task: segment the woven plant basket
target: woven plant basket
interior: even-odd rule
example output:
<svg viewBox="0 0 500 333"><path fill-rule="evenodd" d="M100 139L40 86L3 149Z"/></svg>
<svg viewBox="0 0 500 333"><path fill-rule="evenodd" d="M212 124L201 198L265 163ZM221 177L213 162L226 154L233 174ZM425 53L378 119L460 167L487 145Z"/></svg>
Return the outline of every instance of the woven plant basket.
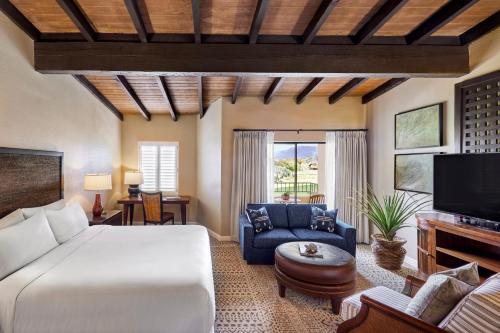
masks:
<svg viewBox="0 0 500 333"><path fill-rule="evenodd" d="M406 250L403 246L407 241L404 239L398 237L394 237L393 242L386 239L380 234L375 234L371 236L373 241L371 245L372 251L375 258L376 264L383 268L390 270L400 270L406 254Z"/></svg>

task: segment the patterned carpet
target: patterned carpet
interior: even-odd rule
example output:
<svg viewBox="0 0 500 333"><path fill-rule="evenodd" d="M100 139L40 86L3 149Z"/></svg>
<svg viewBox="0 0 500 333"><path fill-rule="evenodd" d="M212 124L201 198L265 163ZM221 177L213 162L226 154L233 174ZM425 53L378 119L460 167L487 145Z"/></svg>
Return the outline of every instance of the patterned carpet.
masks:
<svg viewBox="0 0 500 333"><path fill-rule="evenodd" d="M279 298L277 284L274 275L273 266L263 266L247 265L241 257L238 245L232 242L218 242L212 238L211 242L216 300L217 307L215 329L216 333L268 333L335 332L337 326L340 322L340 318L332 314L329 301L298 294L291 290L287 289L285 298ZM357 290L363 290L379 284L398 291L402 290L404 282L404 277L413 272L405 268L396 272L387 271L375 265L369 245L358 245L357 252Z"/></svg>

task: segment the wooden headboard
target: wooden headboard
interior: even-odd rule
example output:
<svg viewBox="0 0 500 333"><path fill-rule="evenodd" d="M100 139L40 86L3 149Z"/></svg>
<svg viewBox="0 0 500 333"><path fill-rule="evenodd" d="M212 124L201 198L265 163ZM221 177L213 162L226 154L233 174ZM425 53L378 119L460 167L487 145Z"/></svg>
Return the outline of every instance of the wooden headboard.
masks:
<svg viewBox="0 0 500 333"><path fill-rule="evenodd" d="M8 214L18 208L42 206L58 200L64 198L63 161L63 153L61 152L8 148L4 148L0 147L0 218Z"/></svg>

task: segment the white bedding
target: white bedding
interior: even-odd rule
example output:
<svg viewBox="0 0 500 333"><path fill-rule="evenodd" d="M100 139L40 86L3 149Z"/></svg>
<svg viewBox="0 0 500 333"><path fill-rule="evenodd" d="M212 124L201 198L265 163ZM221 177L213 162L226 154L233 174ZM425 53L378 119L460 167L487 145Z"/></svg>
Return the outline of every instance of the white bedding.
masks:
<svg viewBox="0 0 500 333"><path fill-rule="evenodd" d="M215 305L211 258L208 234L205 228L200 226L185 225L181 226L114 227L94 225L25 267L0 281L0 333L62 332L169 332L203 333L212 331L215 317Z"/></svg>

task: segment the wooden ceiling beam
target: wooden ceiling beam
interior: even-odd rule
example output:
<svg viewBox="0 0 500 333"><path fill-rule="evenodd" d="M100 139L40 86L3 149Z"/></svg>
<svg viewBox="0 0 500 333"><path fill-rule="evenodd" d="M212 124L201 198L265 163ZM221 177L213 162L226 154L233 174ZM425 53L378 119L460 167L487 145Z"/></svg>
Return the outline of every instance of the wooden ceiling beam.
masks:
<svg viewBox="0 0 500 333"><path fill-rule="evenodd" d="M479 1L477 0L451 0L446 3L418 26L407 35L406 38L407 44L414 44L419 43L423 39L430 35L459 15L464 11Z"/></svg>
<svg viewBox="0 0 500 333"><path fill-rule="evenodd" d="M355 44L361 44L365 42L382 26L400 9L409 1L407 0L388 0L379 7L375 7L369 15L370 19L364 24L352 38Z"/></svg>
<svg viewBox="0 0 500 333"><path fill-rule="evenodd" d="M162 76L158 76L157 78L157 82L161 92L165 100L168 105L170 114L173 120L176 121L178 120L178 113L176 109L169 91L167 81L166 83L166 78Z"/></svg>
<svg viewBox="0 0 500 333"><path fill-rule="evenodd" d="M74 0L56 0L59 5L65 12L75 25L80 31L84 38L88 41L92 42L96 41L96 33L94 29L85 15L78 5Z"/></svg>
<svg viewBox="0 0 500 333"><path fill-rule="evenodd" d="M121 75L117 75L118 82L119 82L124 90L136 106L138 110L148 122L149 121L151 120L151 115L150 113L144 105L137 94L128 81L125 76Z"/></svg>
<svg viewBox="0 0 500 333"><path fill-rule="evenodd" d="M297 104L301 104L310 93L322 82L324 78L322 77L317 77L312 80L296 98L296 102Z"/></svg>
<svg viewBox="0 0 500 333"><path fill-rule="evenodd" d="M401 84L409 79L407 78L393 78L383 84L372 91L362 96L362 104L365 104L385 93Z"/></svg>
<svg viewBox="0 0 500 333"><path fill-rule="evenodd" d="M138 0L125 0L125 4L137 32L139 38L141 42L146 43L148 42L148 36L145 24L140 12L139 5L137 1Z"/></svg>
<svg viewBox="0 0 500 333"><path fill-rule="evenodd" d="M338 0L323 0L305 30L303 36L303 44L310 44L325 21L326 21L334 7L338 4Z"/></svg>
<svg viewBox="0 0 500 333"><path fill-rule="evenodd" d="M360 77L373 76L398 77L457 77L469 73L469 54L466 46L447 46L425 45L412 46L392 45L345 45L257 44L253 45L243 44L214 44L210 45L151 43L99 42L34 42L34 68L41 73L74 74L86 74L108 72L108 74L181 74L189 73L200 75L246 76L247 75L321 77L355 76Z"/></svg>
<svg viewBox="0 0 500 333"><path fill-rule="evenodd" d="M39 40L41 33L13 4L8 0L0 0L0 10L15 24L28 35L31 39L35 41Z"/></svg>
<svg viewBox="0 0 500 333"><path fill-rule="evenodd" d="M278 77L276 78L275 78L270 86L267 91L264 97L264 104L269 104L272 98L279 90L283 83L284 83L285 79L284 77Z"/></svg>
<svg viewBox="0 0 500 333"><path fill-rule="evenodd" d="M235 84L233 91L231 102L233 104L235 104L238 97L240 93L241 87L243 80L243 76L242 78L241 76L237 78Z"/></svg>
<svg viewBox="0 0 500 333"><path fill-rule="evenodd" d="M268 5L268 0L258 0L257 6L254 14L249 35L249 43L254 45L257 41L258 35L264 19L266 10Z"/></svg>
<svg viewBox="0 0 500 333"><path fill-rule="evenodd" d="M366 80L366 78L355 78L353 79L352 79L335 92L331 95L329 97L329 104L333 104L335 103L355 88Z"/></svg>
<svg viewBox="0 0 500 333"><path fill-rule="evenodd" d="M206 111L203 104L203 77L201 76L197 76L197 95L199 111L200 115L200 119L203 118L206 112Z"/></svg>
<svg viewBox="0 0 500 333"><path fill-rule="evenodd" d="M500 11L498 11L489 17L468 30L462 34L459 38L462 44L465 45L470 43L475 40L479 38L500 26Z"/></svg>
<svg viewBox="0 0 500 333"><path fill-rule="evenodd" d="M192 0L192 15L193 19L194 35L195 43L200 45L201 41L201 28L200 7L200 0Z"/></svg>
<svg viewBox="0 0 500 333"><path fill-rule="evenodd" d="M123 114L104 96L87 78L83 75L73 75L74 78L78 81L93 95L113 113L116 117L122 121L123 121Z"/></svg>

